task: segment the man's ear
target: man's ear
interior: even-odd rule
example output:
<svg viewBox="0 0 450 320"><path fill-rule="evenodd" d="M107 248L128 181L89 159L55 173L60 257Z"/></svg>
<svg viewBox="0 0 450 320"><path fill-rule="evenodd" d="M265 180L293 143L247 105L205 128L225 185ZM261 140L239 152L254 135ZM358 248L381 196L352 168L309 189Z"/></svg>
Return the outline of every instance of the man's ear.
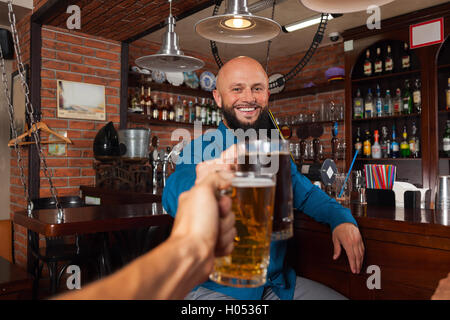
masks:
<svg viewBox="0 0 450 320"><path fill-rule="evenodd" d="M222 108L222 100L220 95L218 91L217 90L216 88L214 91L213 89L213 96L216 103L219 108Z"/></svg>

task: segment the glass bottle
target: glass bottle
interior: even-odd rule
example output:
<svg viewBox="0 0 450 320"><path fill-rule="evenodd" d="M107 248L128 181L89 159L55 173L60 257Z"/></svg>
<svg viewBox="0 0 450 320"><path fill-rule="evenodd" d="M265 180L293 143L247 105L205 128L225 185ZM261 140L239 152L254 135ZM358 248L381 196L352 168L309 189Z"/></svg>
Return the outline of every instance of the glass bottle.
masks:
<svg viewBox="0 0 450 320"><path fill-rule="evenodd" d="M206 100L205 98L202 98L201 109L201 120L202 124L206 124L207 111Z"/></svg>
<svg viewBox="0 0 450 320"><path fill-rule="evenodd" d="M393 105L392 98L390 94L390 89L386 90L386 94L384 100L383 116L391 116L393 113Z"/></svg>
<svg viewBox="0 0 450 320"><path fill-rule="evenodd" d="M162 106L161 111L162 109L161 116L161 120L166 121L168 120L169 113L167 101L166 99L163 99Z"/></svg>
<svg viewBox="0 0 450 320"><path fill-rule="evenodd" d="M389 44L387 47L387 53L385 59L384 67L385 69L385 73L392 73L394 68L394 62L392 56L391 50L391 46Z"/></svg>
<svg viewBox="0 0 450 320"><path fill-rule="evenodd" d="M370 131L367 129L365 133L365 139L363 143L363 156L366 158L370 158L371 156L371 138Z"/></svg>
<svg viewBox="0 0 450 320"><path fill-rule="evenodd" d="M151 93L151 89L152 88L148 87L147 95L145 99L146 101L146 103L145 114L150 117L152 116L152 104Z"/></svg>
<svg viewBox="0 0 450 320"><path fill-rule="evenodd" d="M450 110L450 78L448 78L448 86L446 90L446 110Z"/></svg>
<svg viewBox="0 0 450 320"><path fill-rule="evenodd" d="M338 150L339 138L337 137L338 133L338 124L339 123L335 122L332 129L332 137L331 141L332 155L333 158L336 162L338 159Z"/></svg>
<svg viewBox="0 0 450 320"><path fill-rule="evenodd" d="M183 122L185 123L189 123L190 114L189 113L189 108L188 104L186 100L183 100L182 104L183 108Z"/></svg>
<svg viewBox="0 0 450 320"><path fill-rule="evenodd" d="M194 104L195 110L195 117L196 121L201 121L201 106L199 102L198 103L198 98L196 98L195 101L195 106Z"/></svg>
<svg viewBox="0 0 450 320"><path fill-rule="evenodd" d="M357 127L357 131L354 146L355 150L355 154L357 150L358 152L358 157L362 157L363 156L362 151L362 142L361 138L360 127Z"/></svg>
<svg viewBox="0 0 450 320"><path fill-rule="evenodd" d="M400 115L402 110L402 100L400 87L396 89L396 94L393 100L393 114L396 115Z"/></svg>
<svg viewBox="0 0 450 320"><path fill-rule="evenodd" d="M375 109L376 117L381 117L383 114L383 101L381 97L381 91L379 85L377 85L375 103Z"/></svg>
<svg viewBox="0 0 450 320"><path fill-rule="evenodd" d="M398 142L397 141L396 134L395 125L393 125L392 132L391 152L391 157L394 158L399 158L400 154L400 147Z"/></svg>
<svg viewBox="0 0 450 320"><path fill-rule="evenodd" d="M408 45L405 41L404 46L404 48L402 56L402 71L405 71L410 70L411 66L411 58Z"/></svg>
<svg viewBox="0 0 450 320"><path fill-rule="evenodd" d="M353 103L354 115L354 119L362 119L364 116L364 100L361 96L361 93L359 87L357 90L356 96L354 99Z"/></svg>
<svg viewBox="0 0 450 320"><path fill-rule="evenodd" d="M383 61L381 58L381 49L379 48L378 47L376 51L377 53L377 54L374 65L374 76L381 75L383 71Z"/></svg>
<svg viewBox="0 0 450 320"><path fill-rule="evenodd" d="M374 133L374 143L372 147L372 158L376 159L380 159L382 154L381 153L381 147L379 143L379 135L378 130L375 130Z"/></svg>
<svg viewBox="0 0 450 320"><path fill-rule="evenodd" d="M417 135L417 127L415 121L412 122L412 127L411 136L409 140L410 156L413 158L419 158L420 156L420 141Z"/></svg>
<svg viewBox="0 0 450 320"><path fill-rule="evenodd" d="M140 99L139 106L140 104L139 108L141 109L141 113L144 113L146 109L146 102L145 89L143 85L142 84L141 89Z"/></svg>
<svg viewBox="0 0 450 320"><path fill-rule="evenodd" d="M402 135L403 137L403 139L400 145L400 154L402 158L409 158L410 154L410 148L407 137L407 130L406 126L404 126Z"/></svg>
<svg viewBox="0 0 450 320"><path fill-rule="evenodd" d="M366 97L364 106L365 114L365 118L369 118L373 117L374 113L374 104L372 92L370 88L368 89L368 93Z"/></svg>
<svg viewBox="0 0 450 320"><path fill-rule="evenodd" d="M173 121L177 120L176 119L176 112L175 107L173 101L173 97L171 97L169 98L168 113L168 120Z"/></svg>
<svg viewBox="0 0 450 320"><path fill-rule="evenodd" d="M446 129L443 138L443 150L445 154L445 156L450 157L450 120L447 120L446 125Z"/></svg>
<svg viewBox="0 0 450 320"><path fill-rule="evenodd" d="M421 80L418 78L417 78L414 83L413 97L413 101L414 111L415 112L420 114L421 112L422 107L421 102Z"/></svg>
<svg viewBox="0 0 450 320"><path fill-rule="evenodd" d="M405 114L410 114L412 113L413 105L412 92L411 94L410 84L409 80L405 80L405 88L404 90L402 99L403 103L402 113Z"/></svg>
<svg viewBox="0 0 450 320"><path fill-rule="evenodd" d="M366 51L366 58L364 62L363 71L364 75L368 77L372 76L373 74L373 64L371 59L370 58L370 51L368 48Z"/></svg>
<svg viewBox="0 0 450 320"><path fill-rule="evenodd" d="M386 126L382 126L381 133L381 139L380 143L381 147L382 158L390 158L391 156L391 148L390 150L391 144L388 135L388 129Z"/></svg>
<svg viewBox="0 0 450 320"><path fill-rule="evenodd" d="M158 99L158 95L154 95L153 99L153 103L152 118L156 120L158 120L160 116L159 114L160 109L160 105Z"/></svg>
<svg viewBox="0 0 450 320"><path fill-rule="evenodd" d="M215 126L217 123L217 108L215 104L216 103L211 103L211 125Z"/></svg>
<svg viewBox="0 0 450 320"><path fill-rule="evenodd" d="M189 111L189 123L194 123L195 119L195 109L192 101L189 101L188 105Z"/></svg>
<svg viewBox="0 0 450 320"><path fill-rule="evenodd" d="M178 122L182 122L183 120L183 111L182 104L180 96L179 97L178 95L177 100L174 106L175 114L175 121Z"/></svg>

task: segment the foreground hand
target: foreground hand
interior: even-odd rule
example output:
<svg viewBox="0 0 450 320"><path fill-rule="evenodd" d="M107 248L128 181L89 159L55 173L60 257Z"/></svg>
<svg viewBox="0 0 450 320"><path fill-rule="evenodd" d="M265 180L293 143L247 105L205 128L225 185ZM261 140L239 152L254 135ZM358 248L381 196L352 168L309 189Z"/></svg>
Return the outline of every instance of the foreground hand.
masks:
<svg viewBox="0 0 450 320"><path fill-rule="evenodd" d="M333 231L332 235L332 239L334 247L334 251L333 258L335 260L339 258L341 251L341 245L343 246L346 252L349 262L352 273L359 273L362 265L364 254L364 245L358 228L354 224L350 223L342 223L336 227Z"/></svg>
<svg viewBox="0 0 450 320"><path fill-rule="evenodd" d="M450 272L447 277L448 278L441 279L436 290L431 298L433 300L450 300Z"/></svg>
<svg viewBox="0 0 450 320"><path fill-rule="evenodd" d="M236 234L234 215L231 210L231 199L227 196L219 197L219 191L230 186L231 182L230 176L223 173L214 172L202 178L201 182L196 182L195 186L190 190L181 194L179 200L177 215L175 220L171 237L178 237L195 244L207 261L205 273L208 274L211 270L215 256L221 256L231 254L233 247L233 241Z"/></svg>
<svg viewBox="0 0 450 320"><path fill-rule="evenodd" d="M222 152L221 156L219 158L202 162L196 166L196 185L206 177L213 173L220 171L230 171L232 168L237 158L237 152L236 145L234 145Z"/></svg>

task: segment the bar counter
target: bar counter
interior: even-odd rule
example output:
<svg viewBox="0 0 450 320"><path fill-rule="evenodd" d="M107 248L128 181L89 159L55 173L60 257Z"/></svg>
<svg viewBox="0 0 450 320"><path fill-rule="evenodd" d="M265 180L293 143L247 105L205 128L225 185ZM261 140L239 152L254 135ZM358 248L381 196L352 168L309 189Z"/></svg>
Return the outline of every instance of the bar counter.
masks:
<svg viewBox="0 0 450 320"><path fill-rule="evenodd" d="M440 279L445 278L450 271L450 220L447 212L425 209L408 209L392 207L382 207L352 204L350 208L359 226L365 248L364 262L360 274L352 274L343 248L340 256L335 262L332 258L333 252L333 246L330 228L326 225L316 222L308 216L300 212L295 213L294 238L289 242L288 261L295 269L298 275L326 284L351 299L430 299ZM369 289L371 283L375 283L373 267L368 270L369 266L379 266L380 288Z"/></svg>

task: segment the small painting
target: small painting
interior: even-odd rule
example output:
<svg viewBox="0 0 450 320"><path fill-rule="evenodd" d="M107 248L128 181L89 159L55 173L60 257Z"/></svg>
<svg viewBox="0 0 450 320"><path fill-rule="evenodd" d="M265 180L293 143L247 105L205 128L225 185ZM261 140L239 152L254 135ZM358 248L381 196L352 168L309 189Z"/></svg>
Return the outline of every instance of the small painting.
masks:
<svg viewBox="0 0 450 320"><path fill-rule="evenodd" d="M48 155L51 156L65 156L66 154L67 144L63 143L60 144L56 143L52 143L48 144ZM59 138L52 134L49 137L49 141L55 141L60 140ZM56 133L61 135L62 136L67 137L67 131L56 131Z"/></svg>
<svg viewBox="0 0 450 320"><path fill-rule="evenodd" d="M57 118L65 118L91 120L106 120L105 107L105 87L100 85L89 84L69 81L57 80Z"/></svg>
<svg viewBox="0 0 450 320"><path fill-rule="evenodd" d="M11 91L11 95L10 99L14 109L14 121L16 130L17 132L17 137L26 131L26 100L24 90L22 87L21 77L18 71L15 71L12 75L12 80L11 84L12 86ZM25 72L24 77L28 85L28 65L25 65L24 68ZM12 139L14 138L13 127L10 130L10 138Z"/></svg>

